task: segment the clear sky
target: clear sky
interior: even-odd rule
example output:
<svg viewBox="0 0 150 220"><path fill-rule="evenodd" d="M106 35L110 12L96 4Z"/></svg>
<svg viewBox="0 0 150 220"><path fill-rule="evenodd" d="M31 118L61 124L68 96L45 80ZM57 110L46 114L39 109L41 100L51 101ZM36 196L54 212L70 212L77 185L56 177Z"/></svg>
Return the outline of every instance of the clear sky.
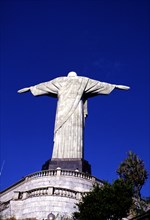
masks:
<svg viewBox="0 0 150 220"><path fill-rule="evenodd" d="M150 37L149 32L149 17L150 9L148 0L75 0L33 0L19 0L1 0L0 6L1 24L1 51L0 55L1 77L1 143L1 155L0 159L1 175L1 190L9 186L29 174L40 170L43 163L51 157L53 145L53 134L56 106L57 100L49 97L34 97L30 93L22 94L17 94L17 90L29 86L42 82L50 80L59 76L66 76L69 71L76 71L79 75L110 83L127 85L131 87L130 91L114 90L109 96L97 96L89 100L89 114L86 121L85 134L85 157L92 166L92 174L98 178L104 180L111 182L117 178L116 171L119 165L126 157L129 150L131 150L144 160L146 169L150 171L150 82L149 61L150 57L149 48ZM143 188L142 193L145 196L150 196L150 176L149 179Z"/></svg>

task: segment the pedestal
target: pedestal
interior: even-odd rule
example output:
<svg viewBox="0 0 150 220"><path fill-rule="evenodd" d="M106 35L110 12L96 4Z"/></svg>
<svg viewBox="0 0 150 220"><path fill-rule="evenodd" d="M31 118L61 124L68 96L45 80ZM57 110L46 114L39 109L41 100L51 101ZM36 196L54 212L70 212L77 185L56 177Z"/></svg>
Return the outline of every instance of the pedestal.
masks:
<svg viewBox="0 0 150 220"><path fill-rule="evenodd" d="M91 175L91 165L88 163L89 162L83 159L70 159L66 158L68 159L52 159L45 162L45 164L43 164L42 169L43 170L48 170L52 169L52 170L57 168L60 167L61 169L74 170L72 171L79 170L81 172L87 173Z"/></svg>
<svg viewBox="0 0 150 220"><path fill-rule="evenodd" d="M0 218L2 220L11 219L14 217L18 220L28 219L37 220L47 219L49 214L52 213L57 216L56 220L67 219L72 219L72 214L79 210L77 205L81 200L82 196L88 193L93 188L93 184L98 184L102 187L103 182L95 177L78 171L68 170L64 170L59 168L52 170L44 170L39 172L33 173L25 177L3 191L1 193L1 198L0 209L1 213Z"/></svg>

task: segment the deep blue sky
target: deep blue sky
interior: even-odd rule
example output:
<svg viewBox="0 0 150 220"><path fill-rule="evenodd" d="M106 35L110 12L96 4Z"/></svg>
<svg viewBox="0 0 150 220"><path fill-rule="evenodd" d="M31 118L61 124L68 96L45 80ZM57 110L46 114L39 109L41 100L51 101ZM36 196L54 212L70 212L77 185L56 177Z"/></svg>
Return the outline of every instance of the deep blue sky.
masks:
<svg viewBox="0 0 150 220"><path fill-rule="evenodd" d="M56 100L48 97L34 97L30 93L22 94L17 94L17 90L27 86L34 85L41 82L50 80L56 77L66 75L70 71L75 71L80 75L89 77L98 80L118 84L123 84L131 87L130 91L115 90L108 96L99 96L89 100L89 115L86 121L85 136L85 158L91 163L93 175L101 179L111 181L117 178L116 171L119 165L126 157L129 150L131 150L144 160L146 169L150 171L150 82L149 61L150 57L149 48L150 37L149 32L149 17L150 10L148 0L129 0L123 1L99 0L76 0L18 1L1 0L0 10L1 18L1 92L1 159L0 163L2 168L1 185L2 190L17 181L24 176L40 170L43 163L51 156L53 144L53 133L56 105ZM149 179L143 188L142 193L145 196L150 196L150 176Z"/></svg>

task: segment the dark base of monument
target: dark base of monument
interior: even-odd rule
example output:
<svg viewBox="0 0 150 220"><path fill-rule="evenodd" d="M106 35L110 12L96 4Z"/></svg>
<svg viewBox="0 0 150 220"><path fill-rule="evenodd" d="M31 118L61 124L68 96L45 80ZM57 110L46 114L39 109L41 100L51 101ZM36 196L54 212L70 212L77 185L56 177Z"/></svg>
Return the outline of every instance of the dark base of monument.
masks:
<svg viewBox="0 0 150 220"><path fill-rule="evenodd" d="M49 160L44 163L46 164L43 164L42 169L43 170L55 169L59 167L62 169L74 170L78 170L77 169L81 172L87 173L91 175L91 165L86 160L82 159L78 160L80 159L51 159L53 160Z"/></svg>

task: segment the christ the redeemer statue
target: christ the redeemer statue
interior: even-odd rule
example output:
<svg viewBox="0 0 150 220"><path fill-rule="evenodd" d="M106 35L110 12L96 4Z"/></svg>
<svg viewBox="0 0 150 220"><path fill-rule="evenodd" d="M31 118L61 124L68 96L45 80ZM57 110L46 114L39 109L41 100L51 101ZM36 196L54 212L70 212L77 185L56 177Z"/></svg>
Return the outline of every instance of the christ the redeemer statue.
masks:
<svg viewBox="0 0 150 220"><path fill-rule="evenodd" d="M128 90L130 87L125 86L106 83L95 80L86 77L78 76L75 72L71 72L65 77L59 77L44 83L37 84L37 85L22 89L18 91L20 93L30 91L35 96L46 95L59 98L58 99L56 117L55 121L54 140L54 144L52 156L52 160L57 158L62 159L80 159L84 158L83 133L84 127L84 123L87 112L87 99L94 96L101 95L107 95L111 93L115 88L120 89Z"/></svg>

